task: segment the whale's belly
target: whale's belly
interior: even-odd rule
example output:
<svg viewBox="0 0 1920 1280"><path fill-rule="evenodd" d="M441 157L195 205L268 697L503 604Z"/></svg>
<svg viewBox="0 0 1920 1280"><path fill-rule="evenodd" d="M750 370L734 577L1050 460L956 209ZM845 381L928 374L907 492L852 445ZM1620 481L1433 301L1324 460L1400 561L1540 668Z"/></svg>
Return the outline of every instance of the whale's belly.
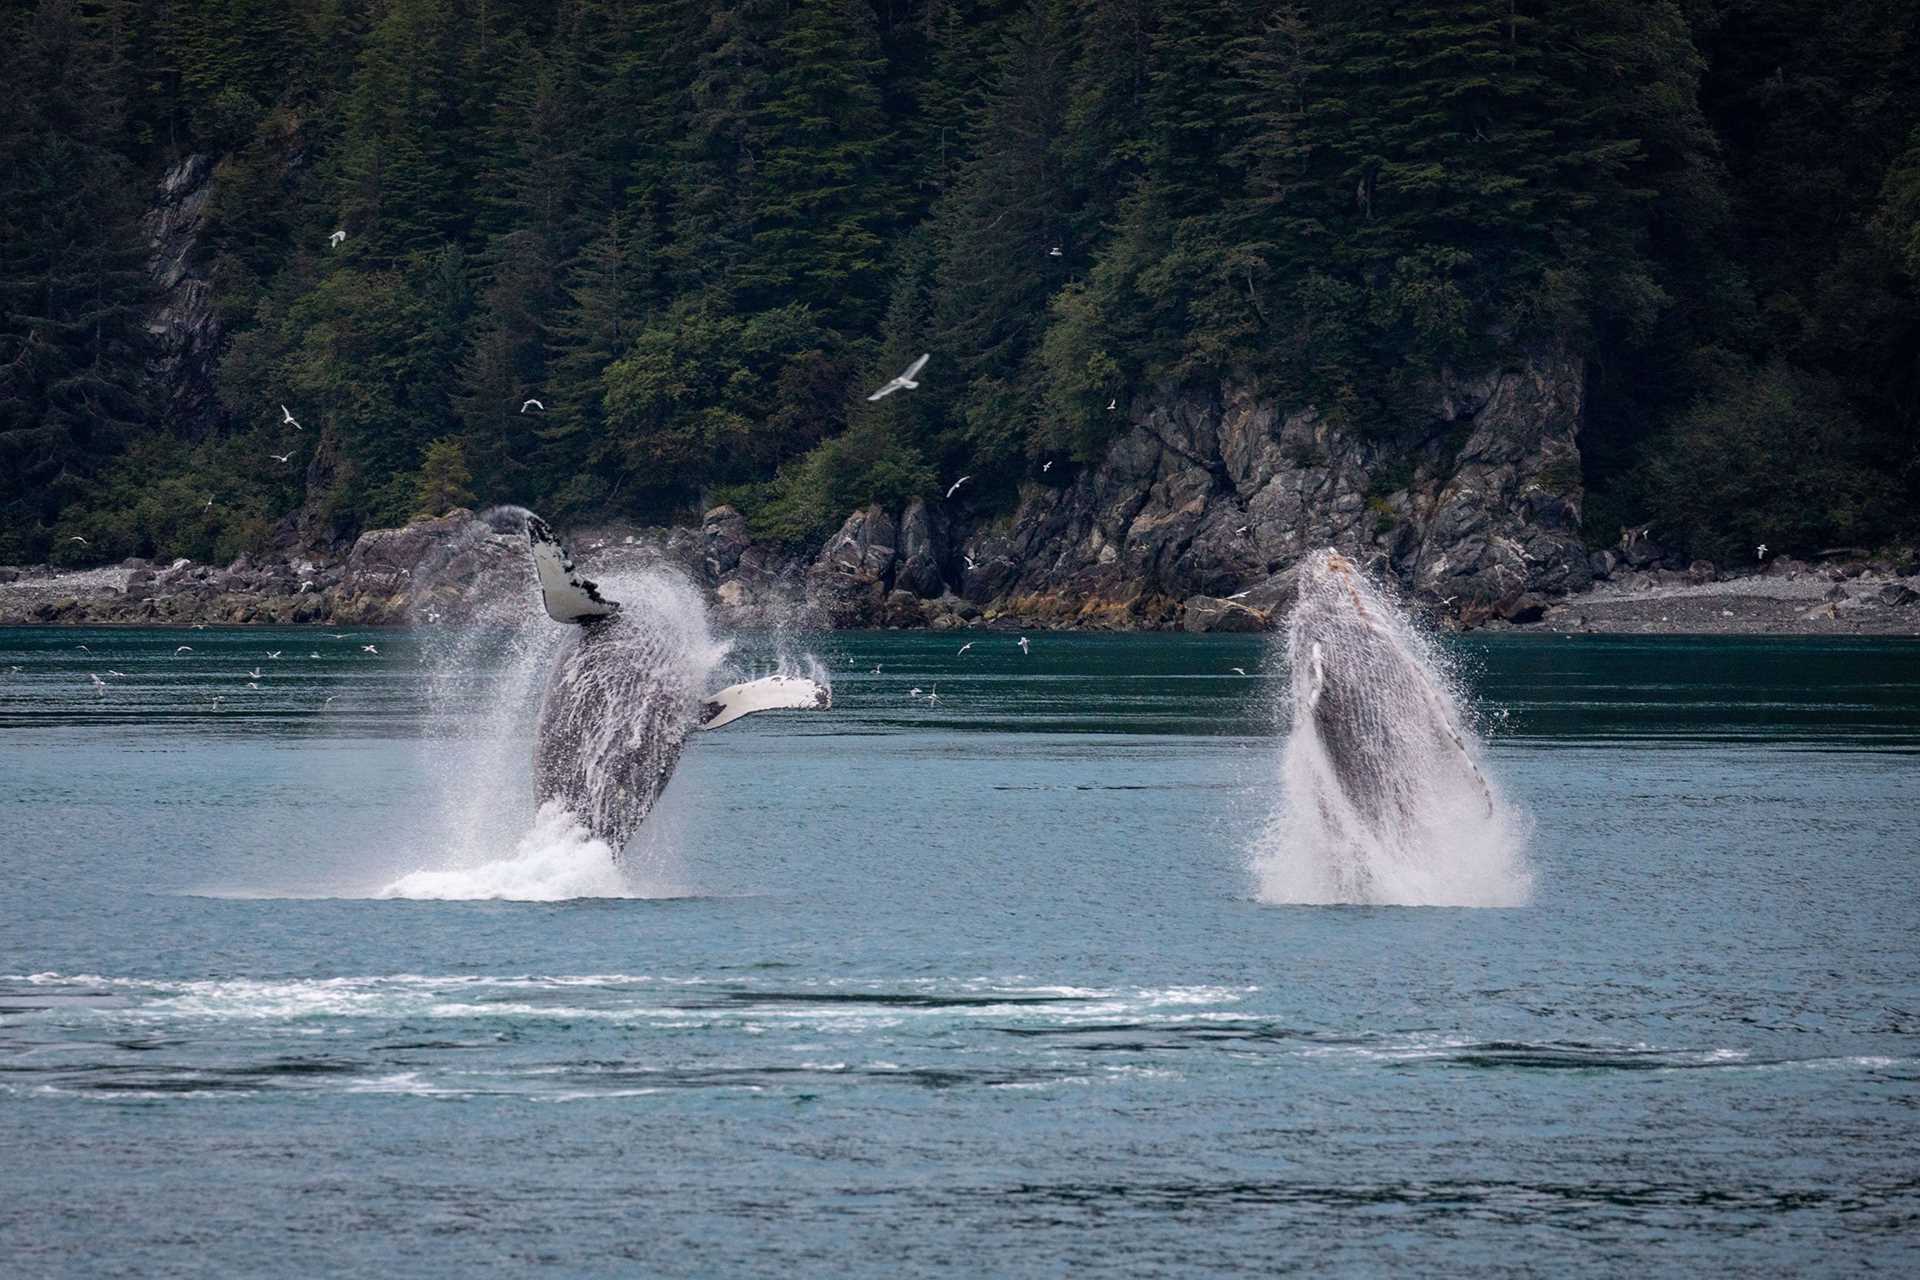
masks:
<svg viewBox="0 0 1920 1280"><path fill-rule="evenodd" d="M622 619L588 627L554 669L542 707L535 746L535 784L540 803L557 799L598 837L607 841L617 855L645 819L673 774L689 728L694 700L677 666L649 633Z"/></svg>

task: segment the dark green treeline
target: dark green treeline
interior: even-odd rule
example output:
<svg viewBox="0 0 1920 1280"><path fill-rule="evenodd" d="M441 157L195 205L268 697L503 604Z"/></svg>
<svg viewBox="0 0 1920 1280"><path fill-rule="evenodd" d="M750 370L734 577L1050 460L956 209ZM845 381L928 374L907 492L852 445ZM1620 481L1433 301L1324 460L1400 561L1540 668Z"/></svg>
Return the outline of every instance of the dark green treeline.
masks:
<svg viewBox="0 0 1920 1280"><path fill-rule="evenodd" d="M1920 470L1920 11L1907 0L1000 0L0 0L0 561L104 562L128 555L229 556L291 532L329 539L462 499L524 502L559 518L679 519L715 498L739 502L763 535L809 539L861 502L936 493L961 469L982 509L1007 505L1021 480L1059 481L1101 453L1129 400L1163 381L1239 377L1292 404L1310 400L1386 445L1430 427L1410 405L1422 377L1565 347L1588 361L1588 533L1609 542L1623 522L1651 520L1696 553L1726 557L1754 540L1793 550L1911 535ZM192 153L217 162L202 254L222 335L211 401L157 392L145 215L161 174ZM935 353L922 390L869 405L863 394L924 349Z"/></svg>

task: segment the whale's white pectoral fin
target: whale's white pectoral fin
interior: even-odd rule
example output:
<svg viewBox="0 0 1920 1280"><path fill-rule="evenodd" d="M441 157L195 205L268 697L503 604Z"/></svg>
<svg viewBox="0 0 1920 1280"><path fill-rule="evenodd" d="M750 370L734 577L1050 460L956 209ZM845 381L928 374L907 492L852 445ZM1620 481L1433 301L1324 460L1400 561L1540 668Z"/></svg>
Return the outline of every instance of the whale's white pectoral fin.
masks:
<svg viewBox="0 0 1920 1280"><path fill-rule="evenodd" d="M1306 704L1309 711L1315 709L1325 686L1326 676L1323 651L1320 643L1314 642L1311 647L1309 658L1308 685Z"/></svg>
<svg viewBox="0 0 1920 1280"><path fill-rule="evenodd" d="M531 551L546 613L556 621L583 624L608 617L618 612L620 604L603 598L595 583L576 572L573 563L545 523L537 517L528 517L527 528Z"/></svg>
<svg viewBox="0 0 1920 1280"><path fill-rule="evenodd" d="M813 680L800 677L775 675L721 689L710 695L702 702L696 727L702 729L716 729L744 716L764 711L784 709L817 709L831 707L831 691Z"/></svg>

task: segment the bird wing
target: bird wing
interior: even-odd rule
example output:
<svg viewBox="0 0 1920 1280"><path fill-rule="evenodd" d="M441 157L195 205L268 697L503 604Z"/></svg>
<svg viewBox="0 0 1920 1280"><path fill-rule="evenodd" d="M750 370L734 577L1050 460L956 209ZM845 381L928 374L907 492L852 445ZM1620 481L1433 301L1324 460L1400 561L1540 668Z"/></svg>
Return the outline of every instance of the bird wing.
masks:
<svg viewBox="0 0 1920 1280"><path fill-rule="evenodd" d="M905 370L898 381L905 381L914 378L928 362L930 358L930 353L923 353Z"/></svg>

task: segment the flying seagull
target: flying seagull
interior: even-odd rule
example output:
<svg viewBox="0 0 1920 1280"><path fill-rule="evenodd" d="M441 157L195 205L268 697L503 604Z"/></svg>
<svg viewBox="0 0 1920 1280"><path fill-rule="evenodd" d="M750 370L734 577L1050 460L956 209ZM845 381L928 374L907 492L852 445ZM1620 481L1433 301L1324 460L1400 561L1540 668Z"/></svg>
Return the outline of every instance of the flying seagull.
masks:
<svg viewBox="0 0 1920 1280"><path fill-rule="evenodd" d="M260 687L258 683L249 680L246 685L247 688L256 690Z"/></svg>
<svg viewBox="0 0 1920 1280"><path fill-rule="evenodd" d="M270 659L280 659L282 651L270 651L267 656Z"/></svg>
<svg viewBox="0 0 1920 1280"><path fill-rule="evenodd" d="M261 673L256 666L256 668L246 673L250 679L257 680L261 678Z"/></svg>
<svg viewBox="0 0 1920 1280"><path fill-rule="evenodd" d="M175 657L182 653L192 652L194 650L189 646L183 645L176 648L175 653Z"/></svg>
<svg viewBox="0 0 1920 1280"><path fill-rule="evenodd" d="M1242 668L1237 666L1230 669L1238 675L1244 676L1243 677L1247 675L1246 671Z"/></svg>
<svg viewBox="0 0 1920 1280"><path fill-rule="evenodd" d="M203 511L210 509L214 502L214 495L210 495L203 507Z"/></svg>
<svg viewBox="0 0 1920 1280"><path fill-rule="evenodd" d="M102 689L106 687L105 683L97 674L89 673L89 677L93 685Z"/></svg>
<svg viewBox="0 0 1920 1280"><path fill-rule="evenodd" d="M1107 410L1112 411L1117 408L1117 397L1110 400Z"/></svg>
<svg viewBox="0 0 1920 1280"><path fill-rule="evenodd" d="M73 536L68 539L68 541L81 543L83 545L88 545L87 540L79 536Z"/></svg>
<svg viewBox="0 0 1920 1280"><path fill-rule="evenodd" d="M1762 543L1757 546L1756 550L1757 560L1763 561L1768 550L1766 543Z"/></svg>
<svg viewBox="0 0 1920 1280"><path fill-rule="evenodd" d="M950 499L959 488L971 479L971 475L965 475L955 482L946 493L946 498Z"/></svg>
<svg viewBox="0 0 1920 1280"><path fill-rule="evenodd" d="M269 453L268 456L283 464L287 463L291 457L291 452L286 454L278 455Z"/></svg>
<svg viewBox="0 0 1920 1280"><path fill-rule="evenodd" d="M90 647L85 644L78 644L74 647L91 654Z"/></svg>
<svg viewBox="0 0 1920 1280"><path fill-rule="evenodd" d="M1250 525L1244 525L1239 527L1234 531L1236 535L1243 535L1247 533L1250 528Z"/></svg>
<svg viewBox="0 0 1920 1280"><path fill-rule="evenodd" d="M329 236L330 247L337 247L346 237L346 232L342 229L338 229Z"/></svg>
<svg viewBox="0 0 1920 1280"><path fill-rule="evenodd" d="M1049 460L1044 463L1042 469L1043 473L1048 472L1053 464L1053 460Z"/></svg>
<svg viewBox="0 0 1920 1280"><path fill-rule="evenodd" d="M1048 256L1057 257L1063 256L1062 246L1056 245L1049 249Z"/></svg>
<svg viewBox="0 0 1920 1280"><path fill-rule="evenodd" d="M354 633L328 633L331 638L340 639L352 638Z"/></svg>
<svg viewBox="0 0 1920 1280"><path fill-rule="evenodd" d="M977 569L977 564L970 555L963 554L963 559L965 563L965 568L970 571Z"/></svg>
<svg viewBox="0 0 1920 1280"><path fill-rule="evenodd" d="M968 642L959 649L956 656L963 655L973 647L974 642Z"/></svg>
<svg viewBox="0 0 1920 1280"><path fill-rule="evenodd" d="M287 406L280 404L283 411L283 425L291 425L297 430L304 430L291 413Z"/></svg>
<svg viewBox="0 0 1920 1280"><path fill-rule="evenodd" d="M938 701L937 686L936 684L927 695L927 699L930 705Z"/></svg>
<svg viewBox="0 0 1920 1280"><path fill-rule="evenodd" d="M524 414L529 407L536 408L544 412L545 406L539 399L529 398L524 401L520 409L520 413Z"/></svg>
<svg viewBox="0 0 1920 1280"><path fill-rule="evenodd" d="M918 389L919 383L915 379L930 358L930 353L924 353L904 371L867 397L868 401L877 401L898 390L905 389Z"/></svg>
<svg viewBox="0 0 1920 1280"><path fill-rule="evenodd" d="M1229 600L1237 600L1245 598L1251 592L1247 591L1241 591L1243 592L1236 593L1226 598Z"/></svg>
<svg viewBox="0 0 1920 1280"><path fill-rule="evenodd" d="M377 655L378 651L375 645L371 644L361 646L363 652Z"/></svg>
<svg viewBox="0 0 1920 1280"><path fill-rule="evenodd" d="M1029 652L1030 641L1027 637L1021 636L1018 641L1019 646L1024 654Z"/></svg>
<svg viewBox="0 0 1920 1280"><path fill-rule="evenodd" d="M126 678L125 673L110 669L107 674L110 676L121 678Z"/></svg>

